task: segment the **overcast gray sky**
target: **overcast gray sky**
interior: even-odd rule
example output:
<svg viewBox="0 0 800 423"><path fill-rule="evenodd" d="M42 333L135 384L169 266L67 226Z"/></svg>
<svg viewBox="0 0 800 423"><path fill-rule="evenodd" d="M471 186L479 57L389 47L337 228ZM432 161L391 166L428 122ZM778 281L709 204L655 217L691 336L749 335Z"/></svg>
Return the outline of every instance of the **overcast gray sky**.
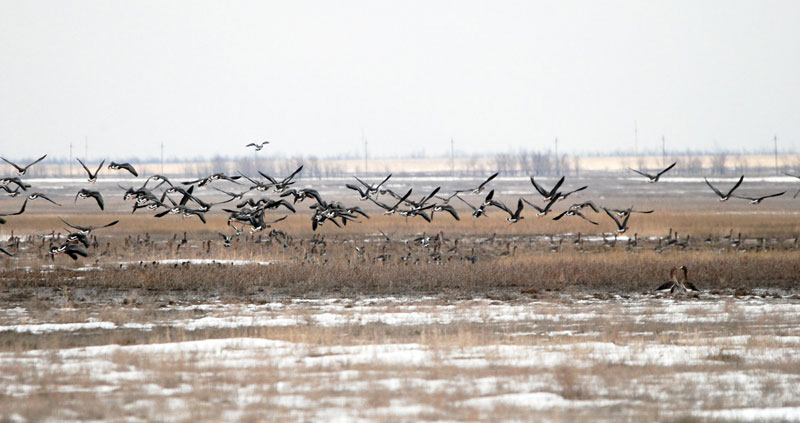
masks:
<svg viewBox="0 0 800 423"><path fill-rule="evenodd" d="M761 149L770 147L775 133L782 147L800 149L800 1L499 1L278 1L274 2L134 1L0 1L0 154L6 156L67 155L70 140L81 150L88 135L90 156L156 156L159 142L166 143L168 156L247 154L243 144L270 139L272 152L327 155L343 152L360 153L362 129L375 155L449 152L449 139L455 137L456 149L467 153L550 149L556 136L565 151L608 151L632 148L636 121L640 148L658 148L663 134L670 149Z"/></svg>

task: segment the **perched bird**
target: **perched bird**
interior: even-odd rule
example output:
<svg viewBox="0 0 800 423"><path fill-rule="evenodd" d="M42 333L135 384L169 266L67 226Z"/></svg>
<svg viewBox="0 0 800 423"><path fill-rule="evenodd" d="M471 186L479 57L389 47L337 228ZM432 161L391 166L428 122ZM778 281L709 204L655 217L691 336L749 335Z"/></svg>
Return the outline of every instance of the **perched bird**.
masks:
<svg viewBox="0 0 800 423"><path fill-rule="evenodd" d="M470 192L474 194L480 194L484 189L487 184L499 175L499 171L490 176L484 181L476 187L474 188L465 189L461 190L457 190L456 193L466 192Z"/></svg>
<svg viewBox="0 0 800 423"><path fill-rule="evenodd" d="M648 178L648 183L656 183L662 175L674 167L677 163L676 161L663 170L654 175L634 169L630 168L629 169L639 174Z"/></svg>
<svg viewBox="0 0 800 423"><path fill-rule="evenodd" d="M741 185L743 181L744 175L742 175L737 182L728 192L724 194L712 185L711 185L709 181L705 177L704 179L706 183L718 196L720 202L724 202L731 198L734 191Z"/></svg>
<svg viewBox="0 0 800 423"><path fill-rule="evenodd" d="M104 210L104 203L103 198L100 192L98 191L89 190L85 189L81 189L76 195L74 203L78 198L85 199L90 197L95 199L97 203L101 210Z"/></svg>
<svg viewBox="0 0 800 423"><path fill-rule="evenodd" d="M104 163L104 160L102 161L101 162L97 169L93 174L82 161L78 158L77 157L77 161L82 165L83 169L87 172L88 176L88 182L93 183L95 183L97 179L98 174L102 167Z"/></svg>
<svg viewBox="0 0 800 423"><path fill-rule="evenodd" d="M115 170L126 170L134 176L137 177L139 176L138 173L134 167L129 163L117 163L112 161L108 167L108 169Z"/></svg>
<svg viewBox="0 0 800 423"><path fill-rule="evenodd" d="M246 145L246 147L254 147L255 151L261 151L266 144L269 144L269 141L264 141L260 143L251 143Z"/></svg>
<svg viewBox="0 0 800 423"><path fill-rule="evenodd" d="M751 197L739 196L733 195L733 197L741 199L749 200L749 204L754 204L752 205L760 204L764 199L776 197L781 196L786 193L785 191L783 192L777 193L763 196L759 197Z"/></svg>
<svg viewBox="0 0 800 423"><path fill-rule="evenodd" d="M43 193L33 192L35 193L31 193L28 197L29 200L35 200L39 198L41 198L50 202L56 205L60 206L62 205L54 201L44 194Z"/></svg>
<svg viewBox="0 0 800 423"><path fill-rule="evenodd" d="M30 167L46 158L47 154L45 154L31 163L23 167L20 166L2 157L0 157L2 160L16 168L17 172L19 176L24 176L27 172Z"/></svg>

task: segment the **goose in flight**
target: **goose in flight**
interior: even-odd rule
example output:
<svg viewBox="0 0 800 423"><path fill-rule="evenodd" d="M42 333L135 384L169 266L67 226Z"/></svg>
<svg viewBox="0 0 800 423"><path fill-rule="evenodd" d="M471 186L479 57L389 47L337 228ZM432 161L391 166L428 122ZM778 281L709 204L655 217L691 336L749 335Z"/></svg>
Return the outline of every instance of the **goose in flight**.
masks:
<svg viewBox="0 0 800 423"><path fill-rule="evenodd" d="M616 233L620 234L626 232L628 228L627 223L630 217L630 214L627 214L621 222L618 219L609 209L603 208L608 216L614 221L617 226Z"/></svg>
<svg viewBox="0 0 800 423"><path fill-rule="evenodd" d="M23 203L23 204L19 211L12 213L0 213L0 224L6 224L6 220L2 218L8 216L10 216L21 215L25 210L27 202L27 198Z"/></svg>
<svg viewBox="0 0 800 423"><path fill-rule="evenodd" d="M471 204L459 196L457 194L456 198L457 198L468 206L469 206L472 211L471 215L472 215L473 220L478 218L482 216L487 216L486 209L487 205L484 201L479 207L476 207Z"/></svg>
<svg viewBox="0 0 800 423"><path fill-rule="evenodd" d="M129 163L117 163L112 161L108 167L108 169L113 170L125 170L132 174L133 176L138 177L138 173L134 167Z"/></svg>
<svg viewBox="0 0 800 423"><path fill-rule="evenodd" d="M237 193L228 192L220 189L216 187L211 187L214 189L218 191L231 197L231 200L242 200L244 195L251 191L249 190Z"/></svg>
<svg viewBox="0 0 800 423"><path fill-rule="evenodd" d="M648 183L656 183L662 175L673 168L677 163L676 161L663 170L654 175L644 172L632 168L628 168L638 174L639 174L648 178Z"/></svg>
<svg viewBox="0 0 800 423"><path fill-rule="evenodd" d="M284 192L280 194L280 197L286 197L291 195L293 198L293 203L302 202L306 199L310 197L319 197L318 191L308 188L302 189L289 189Z"/></svg>
<svg viewBox="0 0 800 423"><path fill-rule="evenodd" d="M534 208L537 212L536 216L541 217L545 216L549 213L552 206L555 202L554 201L550 201L546 203L546 205L542 208L530 202L525 199L522 199L523 201Z"/></svg>
<svg viewBox="0 0 800 423"><path fill-rule="evenodd" d="M211 175L204 178L200 178L192 181L182 182L183 185L189 185L198 184L199 187L203 187L208 185L213 182L222 179L236 184L240 184L235 181L241 178L241 176L228 176L223 173L215 173Z"/></svg>
<svg viewBox="0 0 800 423"><path fill-rule="evenodd" d="M28 188L31 188L31 185L23 182L22 181L19 177L6 177L0 179L0 184L5 185L9 185L7 184L13 183L15 184L24 191L27 191Z"/></svg>
<svg viewBox="0 0 800 423"><path fill-rule="evenodd" d="M580 212L580 208L576 208L570 207L571 208L554 217L553 220L559 220L564 217L578 216L590 223L594 225L598 225L598 223L593 221L585 216Z"/></svg>
<svg viewBox="0 0 800 423"><path fill-rule="evenodd" d="M389 175L376 185L369 184L365 182L356 176L353 177L366 188L363 192L359 189L357 189L360 193L362 197L361 199L362 201L366 200L369 196L377 196L381 187L392 177L391 172ZM353 189L350 184L348 184L348 188ZM366 196L367 198L363 198Z"/></svg>
<svg viewBox="0 0 800 423"><path fill-rule="evenodd" d="M88 175L88 181L91 183L95 183L97 179L98 174L104 164L104 160L102 161L101 162L97 169L93 174L82 161L78 158L76 158Z"/></svg>
<svg viewBox="0 0 800 423"><path fill-rule="evenodd" d="M559 179L553 188L549 191L545 189L540 185L536 183L534 177L530 175L530 180L532 184L538 193L543 196L545 201L550 202L555 201L561 194L557 191L563 183L565 179L564 175ZM585 189L584 187L580 189Z"/></svg>
<svg viewBox="0 0 800 423"><path fill-rule="evenodd" d="M31 163L23 167L20 166L0 156L0 160L1 159L15 168L16 168L17 172L19 176L24 176L27 172L30 167L46 158L47 154L45 154Z"/></svg>
<svg viewBox="0 0 800 423"><path fill-rule="evenodd" d="M101 210L104 210L104 203L103 198L100 192L98 191L89 190L85 189L81 189L75 196L75 201L76 203L78 198L84 199L89 198L94 198Z"/></svg>
<svg viewBox="0 0 800 423"><path fill-rule="evenodd" d="M614 212L618 217L624 217L630 214L631 213L636 213L649 214L654 212L654 210L635 210L632 205L630 208L624 209L608 209Z"/></svg>
<svg viewBox="0 0 800 423"><path fill-rule="evenodd" d="M484 189L487 184L499 175L499 171L490 176L484 181L481 184L474 188L465 189L461 190L457 190L456 193L469 192L473 194L480 194Z"/></svg>
<svg viewBox="0 0 800 423"><path fill-rule="evenodd" d="M245 146L248 147L254 147L255 151L261 151L267 143L268 145L269 143L269 141L264 141L260 143L250 143Z"/></svg>
<svg viewBox="0 0 800 423"><path fill-rule="evenodd" d="M72 224L68 222L62 218L59 219L68 226L81 232L87 234L96 229L100 229L110 227L116 225L120 220L116 220L104 225L94 226L83 226Z"/></svg>
<svg viewBox="0 0 800 423"><path fill-rule="evenodd" d="M20 187L18 186L15 190L11 190L8 186L4 185L0 185L0 189L6 191L7 195L11 197L14 197L18 196L21 192L20 191Z"/></svg>
<svg viewBox="0 0 800 423"><path fill-rule="evenodd" d="M58 247L53 245L50 249L50 253L51 257L61 254L66 254L74 260L78 260L78 256L88 257L88 253L79 246L75 244L71 243L65 243Z"/></svg>
<svg viewBox="0 0 800 423"><path fill-rule="evenodd" d="M370 198L368 199L383 209L385 215L390 215L395 213L400 205L409 197L413 189L409 189L409 191L404 195L400 197L400 198L394 206L389 206L377 200Z"/></svg>
<svg viewBox="0 0 800 423"><path fill-rule="evenodd" d="M510 225L518 222L525 218L521 215L522 209L523 211L524 205L522 199L518 199L517 209L513 212L506 206L502 203L498 201L494 201L494 205L502 209L507 212L509 216L506 220L508 223Z"/></svg>
<svg viewBox="0 0 800 423"><path fill-rule="evenodd" d="M224 242L224 247L226 247L226 248L231 246L233 235L228 235L221 233L218 234L223 238Z"/></svg>
<svg viewBox="0 0 800 423"><path fill-rule="evenodd" d="M460 219L454 207L448 204L434 204L433 208L431 211L431 219L433 219L435 212L441 212L443 211L448 213L456 220L460 220Z"/></svg>
<svg viewBox="0 0 800 423"><path fill-rule="evenodd" d="M588 186L583 186L579 188L565 193L557 193L556 197L555 197L554 201L561 201L567 198L572 194L582 191L588 188Z"/></svg>
<svg viewBox="0 0 800 423"><path fill-rule="evenodd" d="M28 197L29 200L35 200L41 198L50 202L55 205L60 206L62 205L58 203L49 198L48 196L42 193L34 192L35 193L31 193Z"/></svg>
<svg viewBox="0 0 800 423"><path fill-rule="evenodd" d="M704 179L706 183L718 196L720 202L724 202L731 198L734 191L741 185L743 181L744 175L741 175L740 179L737 182L728 192L724 194L712 185L711 185L709 181L705 177Z"/></svg>
<svg viewBox="0 0 800 423"><path fill-rule="evenodd" d="M738 198L741 199L748 200L749 204L756 205L761 203L764 199L776 197L781 196L786 193L785 191L783 192L777 193L763 196L759 197L749 197L732 195L732 197Z"/></svg>
<svg viewBox="0 0 800 423"><path fill-rule="evenodd" d="M800 176L798 175L794 175L789 173L785 173L785 175L800 179ZM798 194L800 194L800 189L798 189L798 191L794 194L793 198L797 198Z"/></svg>
<svg viewBox="0 0 800 423"><path fill-rule="evenodd" d="M302 164L294 171L288 176L280 181L278 181L274 178L260 171L258 171L259 174L271 182L275 193L281 193L285 190L291 185L297 181L293 181L294 177L301 172L304 166Z"/></svg>

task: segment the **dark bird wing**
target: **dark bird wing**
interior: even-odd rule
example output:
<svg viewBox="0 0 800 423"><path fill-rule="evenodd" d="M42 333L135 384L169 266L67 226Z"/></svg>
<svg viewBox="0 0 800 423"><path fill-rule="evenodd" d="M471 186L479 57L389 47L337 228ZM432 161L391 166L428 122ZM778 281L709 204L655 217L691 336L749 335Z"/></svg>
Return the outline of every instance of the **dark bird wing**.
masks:
<svg viewBox="0 0 800 423"><path fill-rule="evenodd" d="M661 171L656 175L657 177L660 176L673 168L677 163L676 161L669 166L668 167Z"/></svg>
<svg viewBox="0 0 800 423"><path fill-rule="evenodd" d="M598 223L591 220L584 215L579 211L575 211L575 214L580 217L592 224L597 225L598 225Z"/></svg>
<svg viewBox="0 0 800 423"><path fill-rule="evenodd" d="M376 186L376 189L378 189L391 178L392 174L390 173L387 177Z"/></svg>
<svg viewBox="0 0 800 423"><path fill-rule="evenodd" d="M55 205L60 206L62 205L54 201L44 194L39 194L39 198L45 199L46 200L50 202Z"/></svg>
<svg viewBox="0 0 800 423"><path fill-rule="evenodd" d="M544 197L548 196L548 192L542 187L538 184L535 181L534 177L530 175L530 180L532 184L538 193Z"/></svg>
<svg viewBox="0 0 800 423"><path fill-rule="evenodd" d="M22 168L16 164L2 157L0 157L2 160L16 168L18 172L23 172L24 170L24 168Z"/></svg>
<svg viewBox="0 0 800 423"><path fill-rule="evenodd" d="M704 178L705 181L708 186L721 198L725 197L724 196L719 190L712 185L710 183L707 179L708 178Z"/></svg>
<svg viewBox="0 0 800 423"><path fill-rule="evenodd" d="M777 193L764 196L758 198L759 201L763 200L767 198L777 197L782 195L785 194L785 190L784 192Z"/></svg>
<svg viewBox="0 0 800 423"><path fill-rule="evenodd" d="M457 194L456 197L468 206L474 211L478 210L477 209L476 207L469 203L465 200L459 196Z"/></svg>
<svg viewBox="0 0 800 423"><path fill-rule="evenodd" d="M568 210L559 214L552 219L558 221L559 220L569 212L569 210Z"/></svg>
<svg viewBox="0 0 800 423"><path fill-rule="evenodd" d="M744 175L741 175L741 176L737 183L729 190L727 195L730 196L731 196L734 191L741 185L743 181Z"/></svg>
<svg viewBox="0 0 800 423"><path fill-rule="evenodd" d="M621 229L623 226L613 213L606 208L603 208L608 216L614 221L617 226L617 227ZM626 220L627 222L627 218L626 216ZM629 215L630 214L626 215L629 216Z"/></svg>
<svg viewBox="0 0 800 423"><path fill-rule="evenodd" d="M0 246L0 252L10 257L13 257L14 255L4 248L5 247Z"/></svg>
<svg viewBox="0 0 800 423"><path fill-rule="evenodd" d="M558 190L565 180L565 176L562 176L559 180L555 185L552 190L547 194L552 197Z"/></svg>
<svg viewBox="0 0 800 423"><path fill-rule="evenodd" d="M655 289L656 291L667 290L671 289L675 284L675 282L673 281L666 281Z"/></svg>
<svg viewBox="0 0 800 423"><path fill-rule="evenodd" d="M491 181L498 176L499 172L496 172L489 177L482 183L480 184L478 188L484 187L487 184Z"/></svg>
<svg viewBox="0 0 800 423"><path fill-rule="evenodd" d="M82 161L78 158L75 159L81 164L83 168L86 172L89 177L92 177L92 173L91 172Z"/></svg>
<svg viewBox="0 0 800 423"><path fill-rule="evenodd" d="M628 168L631 170L639 174L648 178L653 179L654 177L654 176L644 172L642 172L638 170L632 168Z"/></svg>

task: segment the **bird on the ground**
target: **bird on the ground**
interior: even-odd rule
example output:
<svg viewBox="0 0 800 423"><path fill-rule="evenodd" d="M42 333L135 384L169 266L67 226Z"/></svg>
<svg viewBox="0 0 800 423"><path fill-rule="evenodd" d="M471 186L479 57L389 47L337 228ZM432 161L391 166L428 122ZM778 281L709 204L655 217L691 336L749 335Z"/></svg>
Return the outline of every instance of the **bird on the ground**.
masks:
<svg viewBox="0 0 800 423"><path fill-rule="evenodd" d="M648 183L654 183L658 182L660 177L665 173L673 168L678 162L674 162L666 168L654 175L644 172L632 168L628 168L638 174L639 174L648 178Z"/></svg>
<svg viewBox="0 0 800 423"><path fill-rule="evenodd" d="M734 191L741 185L743 181L744 175L742 175L737 182L728 192L724 194L716 188L705 178L704 179L706 183L718 196L720 202L724 202L731 198Z"/></svg>
<svg viewBox="0 0 800 423"><path fill-rule="evenodd" d="M19 176L24 176L27 172L30 167L46 158L47 154L46 154L27 165L23 167L20 166L0 156L0 160L1 159L15 168L16 168L17 172Z"/></svg>
<svg viewBox="0 0 800 423"><path fill-rule="evenodd" d="M93 174L82 161L78 158L77 159L77 160L82 166L88 175L88 182L93 183L95 183L99 172L102 168L104 164L104 160L102 161L101 162L97 169Z"/></svg>
<svg viewBox="0 0 800 423"><path fill-rule="evenodd" d="M108 169L115 170L125 170L132 174L133 176L138 177L138 173L134 167L129 163L117 163L112 161L108 167Z"/></svg>
<svg viewBox="0 0 800 423"><path fill-rule="evenodd" d="M75 203L78 198L84 199L89 198L94 198L101 210L104 210L104 203L103 198L100 192L86 189L81 189L75 196Z"/></svg>
<svg viewBox="0 0 800 423"><path fill-rule="evenodd" d="M700 291L693 283L688 280L688 270L686 266L682 265L682 266L671 269L670 275L670 279L655 289L658 291L664 291L669 290L671 295L677 295L686 294L690 291ZM678 278L678 271L682 271L683 275L683 279Z"/></svg>

